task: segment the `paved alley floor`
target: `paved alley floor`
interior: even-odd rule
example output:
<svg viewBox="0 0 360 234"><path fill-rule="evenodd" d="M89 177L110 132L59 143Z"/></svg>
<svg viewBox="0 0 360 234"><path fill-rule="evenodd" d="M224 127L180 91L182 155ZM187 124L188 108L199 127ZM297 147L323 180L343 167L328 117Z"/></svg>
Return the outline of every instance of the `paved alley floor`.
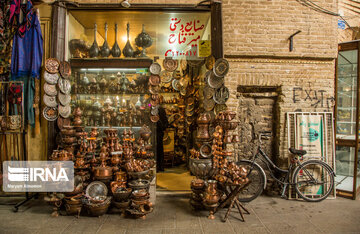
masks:
<svg viewBox="0 0 360 234"><path fill-rule="evenodd" d="M318 203L311 203L302 201L286 200L276 197L270 197L262 196L245 206L250 210L251 214L245 216L246 222L242 222L238 219L239 215L233 208L228 221L224 223L221 219L225 213L225 209L218 213L215 220L207 219L207 211L194 211L190 208L188 195L158 194L154 212L145 219L131 219L115 214L107 214L99 218L82 216L78 218L70 216L51 217L52 208L40 199L34 200L21 208L17 214L12 211L12 207L3 203L15 202L14 198L0 198L0 233L75 233L138 233L142 234L165 233L187 234L192 233L307 233L360 233L360 202L342 198L338 198L334 200L328 200Z"/></svg>

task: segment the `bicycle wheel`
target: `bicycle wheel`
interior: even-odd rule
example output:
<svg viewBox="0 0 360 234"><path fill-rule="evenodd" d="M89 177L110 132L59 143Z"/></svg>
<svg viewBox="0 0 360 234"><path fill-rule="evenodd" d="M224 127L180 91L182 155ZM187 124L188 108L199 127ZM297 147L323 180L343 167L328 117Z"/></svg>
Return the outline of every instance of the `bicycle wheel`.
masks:
<svg viewBox="0 0 360 234"><path fill-rule="evenodd" d="M250 161L246 161L240 160L237 164L237 165L245 167L248 172L248 177L250 181L249 185L239 194L238 199L241 202L249 202L253 200L259 196L263 192L265 181L265 175L261 167L257 164Z"/></svg>
<svg viewBox="0 0 360 234"><path fill-rule="evenodd" d="M321 161L315 160L311 160L303 163L298 166L295 170L293 180L297 194L302 198L307 201L314 202L318 202L323 200L329 196L333 189L334 185L334 175L333 171L330 166L325 163Z"/></svg>

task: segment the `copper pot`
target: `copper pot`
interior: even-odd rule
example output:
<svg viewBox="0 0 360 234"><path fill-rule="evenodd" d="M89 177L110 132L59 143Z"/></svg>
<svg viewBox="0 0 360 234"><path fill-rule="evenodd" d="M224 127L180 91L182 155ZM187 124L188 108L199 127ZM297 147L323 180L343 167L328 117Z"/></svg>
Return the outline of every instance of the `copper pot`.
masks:
<svg viewBox="0 0 360 234"><path fill-rule="evenodd" d="M73 113L74 116L81 116L82 114L81 108L79 107L75 108L75 109Z"/></svg>
<svg viewBox="0 0 360 234"><path fill-rule="evenodd" d="M77 154L79 155L76 156L75 167L78 168L82 168L84 167L86 162L85 163L84 155Z"/></svg>
<svg viewBox="0 0 360 234"><path fill-rule="evenodd" d="M95 167L93 170L93 174L96 179L108 179L112 178L112 168L110 167L106 167L98 166L100 167Z"/></svg>
<svg viewBox="0 0 360 234"><path fill-rule="evenodd" d="M73 136L75 133L75 129L62 129L61 132L62 135L65 136Z"/></svg>
<svg viewBox="0 0 360 234"><path fill-rule="evenodd" d="M120 172L116 172L115 175L115 181L127 181L127 176L126 172L122 171L118 171Z"/></svg>
<svg viewBox="0 0 360 234"><path fill-rule="evenodd" d="M75 143L77 139L75 138L77 137L66 137L62 139L65 144L71 144Z"/></svg>
<svg viewBox="0 0 360 234"><path fill-rule="evenodd" d="M209 205L216 204L220 199L220 195L217 190L217 181L215 180L208 180L208 185L206 189L205 193L203 196L204 202Z"/></svg>
<svg viewBox="0 0 360 234"><path fill-rule="evenodd" d="M73 122L74 125L77 126L78 126L82 125L82 121L80 117L78 116L76 116Z"/></svg>
<svg viewBox="0 0 360 234"><path fill-rule="evenodd" d="M205 184L204 180L200 179L195 179L191 181L191 187L198 189L202 189L203 188Z"/></svg>

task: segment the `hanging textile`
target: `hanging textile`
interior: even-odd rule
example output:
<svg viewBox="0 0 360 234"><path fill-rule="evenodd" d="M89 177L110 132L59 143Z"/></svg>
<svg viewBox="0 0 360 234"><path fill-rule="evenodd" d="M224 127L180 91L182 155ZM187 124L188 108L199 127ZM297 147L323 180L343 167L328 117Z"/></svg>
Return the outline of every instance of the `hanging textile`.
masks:
<svg viewBox="0 0 360 234"><path fill-rule="evenodd" d="M12 0L10 6L10 22L18 28L13 38L13 44L11 60L11 76L12 80L20 81L24 81L24 98L25 120L34 127L35 122L34 109L33 105L35 93L35 79L39 79L43 53L43 41L40 24L36 11L33 7L31 0L25 0L26 4L21 4L21 0Z"/></svg>
<svg viewBox="0 0 360 234"><path fill-rule="evenodd" d="M8 81L9 79L10 70L11 50L11 41L15 32L14 27L10 24L9 20L10 16L10 0L1 0L0 3L0 81Z"/></svg>

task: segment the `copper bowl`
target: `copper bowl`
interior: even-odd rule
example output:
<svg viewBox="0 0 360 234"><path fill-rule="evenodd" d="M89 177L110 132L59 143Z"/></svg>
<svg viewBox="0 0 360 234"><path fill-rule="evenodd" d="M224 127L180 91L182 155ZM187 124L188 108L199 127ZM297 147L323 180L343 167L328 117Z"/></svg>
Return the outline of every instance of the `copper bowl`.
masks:
<svg viewBox="0 0 360 234"><path fill-rule="evenodd" d="M149 195L148 191L144 189L139 189L141 190L134 190L132 193L132 197L135 198L141 198L149 196Z"/></svg>
<svg viewBox="0 0 360 234"><path fill-rule="evenodd" d="M146 189L148 191L150 185L150 181L149 180L137 179L139 180L134 180L128 183L129 187L133 189L134 190Z"/></svg>
<svg viewBox="0 0 360 234"><path fill-rule="evenodd" d="M146 171L136 172L131 172L129 171L127 172L130 178L135 179L143 179L148 175L149 171L150 170L144 170Z"/></svg>
<svg viewBox="0 0 360 234"><path fill-rule="evenodd" d="M128 201L123 201L117 202L119 201L113 201L112 203L114 206L115 207L118 209L126 209L130 207L131 201L132 200L126 200Z"/></svg>
<svg viewBox="0 0 360 234"><path fill-rule="evenodd" d="M81 202L80 204L71 204L65 203L65 207L67 215L79 215L81 211L82 207L82 206Z"/></svg>
<svg viewBox="0 0 360 234"><path fill-rule="evenodd" d="M100 179L100 180L104 179L108 179L112 178L113 173L112 172L112 167L102 167L98 166L100 167L95 167L93 171L93 174L96 179Z"/></svg>
<svg viewBox="0 0 360 234"><path fill-rule="evenodd" d="M205 183L205 181L201 179L195 179L191 181L191 187L197 189L202 189L204 187Z"/></svg>
<svg viewBox="0 0 360 234"><path fill-rule="evenodd" d="M123 201L128 199L130 196L132 192L132 189L130 188L118 188L113 194L114 200L120 202L118 201Z"/></svg>
<svg viewBox="0 0 360 234"><path fill-rule="evenodd" d="M90 201L86 199L83 200L83 203L86 208L89 215L92 216L99 216L97 217L104 215L107 211L111 203L111 197L107 197L103 202L99 203L93 203Z"/></svg>

